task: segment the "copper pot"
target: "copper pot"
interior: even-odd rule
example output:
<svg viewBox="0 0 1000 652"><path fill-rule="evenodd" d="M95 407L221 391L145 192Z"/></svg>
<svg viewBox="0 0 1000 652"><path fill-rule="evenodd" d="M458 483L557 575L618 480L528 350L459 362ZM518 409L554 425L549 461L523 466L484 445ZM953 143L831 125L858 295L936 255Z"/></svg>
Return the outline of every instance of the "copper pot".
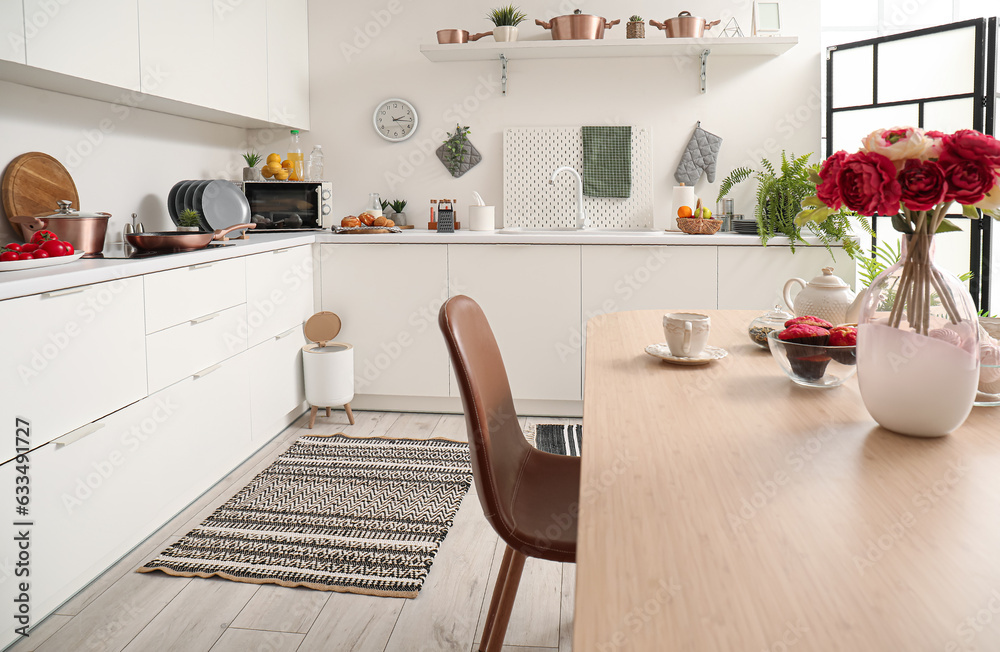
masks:
<svg viewBox="0 0 1000 652"><path fill-rule="evenodd" d="M35 232L42 230L50 230L61 240L70 242L78 252L89 254L101 253L104 247L106 232L111 214L106 212L88 213L77 211L71 208L72 203L67 200L57 201L59 208L55 213L39 216L14 216L10 218L10 223L19 225L25 240L29 241Z"/></svg>
<svg viewBox="0 0 1000 652"><path fill-rule="evenodd" d="M604 30L618 24L621 20L608 21L603 17L587 14L582 14L578 8L573 14L558 16L548 22L536 19L535 23L545 29L551 29L553 40L589 39L587 40L603 39Z"/></svg>
<svg viewBox="0 0 1000 652"><path fill-rule="evenodd" d="M439 45L441 44L465 43L471 41L476 41L485 36L490 36L492 32L477 33L471 36L467 30L461 29L443 29L436 32Z"/></svg>
<svg viewBox="0 0 1000 652"><path fill-rule="evenodd" d="M665 31L667 38L700 38L704 36L704 32L714 26L719 24L722 20L716 20L709 23L704 18L692 16L690 12L686 11L681 11L677 17L668 19L662 23L652 20L648 21L650 25Z"/></svg>

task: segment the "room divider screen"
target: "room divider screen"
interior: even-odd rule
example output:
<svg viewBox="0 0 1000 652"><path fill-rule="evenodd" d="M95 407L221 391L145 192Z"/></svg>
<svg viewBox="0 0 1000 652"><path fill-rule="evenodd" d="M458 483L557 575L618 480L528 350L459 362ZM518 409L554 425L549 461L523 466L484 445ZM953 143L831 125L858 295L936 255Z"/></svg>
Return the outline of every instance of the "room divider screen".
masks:
<svg viewBox="0 0 1000 652"><path fill-rule="evenodd" d="M996 136L997 86L997 18L979 18L926 29L833 46L827 50L827 156L838 150L857 151L861 138L879 127L912 126L949 133L961 129L974 129ZM963 227L963 234L954 233L937 239L937 258L939 263L956 274L971 271L970 292L981 310L989 310L991 303L992 249L995 229L991 219L970 220L959 213L948 217ZM899 234L892 230L887 216L873 220L876 234L872 243L872 249L882 242L898 240Z"/></svg>

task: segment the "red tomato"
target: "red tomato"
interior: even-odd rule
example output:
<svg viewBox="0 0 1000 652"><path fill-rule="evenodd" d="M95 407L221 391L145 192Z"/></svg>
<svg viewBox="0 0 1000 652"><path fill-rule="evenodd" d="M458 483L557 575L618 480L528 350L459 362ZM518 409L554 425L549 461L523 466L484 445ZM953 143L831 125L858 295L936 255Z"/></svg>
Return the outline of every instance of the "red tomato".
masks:
<svg viewBox="0 0 1000 652"><path fill-rule="evenodd" d="M36 232L32 235L31 242L36 244L40 244L41 242L53 240L58 240L57 235L53 232L49 230L41 230Z"/></svg>
<svg viewBox="0 0 1000 652"><path fill-rule="evenodd" d="M0 262L17 261L19 254L15 251L6 251L0 254Z"/></svg>
<svg viewBox="0 0 1000 652"><path fill-rule="evenodd" d="M66 256L73 255L75 250L73 245L69 242L64 241L62 242L63 248L63 253L62 255Z"/></svg>
<svg viewBox="0 0 1000 652"><path fill-rule="evenodd" d="M36 259L49 258L50 254L41 248L31 252L32 259Z"/></svg>
<svg viewBox="0 0 1000 652"><path fill-rule="evenodd" d="M35 243L30 242L21 246L20 251L28 253L35 251L39 246Z"/></svg>
<svg viewBox="0 0 1000 652"><path fill-rule="evenodd" d="M18 254L18 260L32 260L33 258L33 254L31 253L26 253L22 252Z"/></svg>
<svg viewBox="0 0 1000 652"><path fill-rule="evenodd" d="M40 245L40 249L52 257L58 257L64 255L64 247L63 243L57 240L45 240Z"/></svg>
<svg viewBox="0 0 1000 652"><path fill-rule="evenodd" d="M4 250L5 249L12 251L20 251L22 245L21 245L17 243L9 243L4 246Z"/></svg>

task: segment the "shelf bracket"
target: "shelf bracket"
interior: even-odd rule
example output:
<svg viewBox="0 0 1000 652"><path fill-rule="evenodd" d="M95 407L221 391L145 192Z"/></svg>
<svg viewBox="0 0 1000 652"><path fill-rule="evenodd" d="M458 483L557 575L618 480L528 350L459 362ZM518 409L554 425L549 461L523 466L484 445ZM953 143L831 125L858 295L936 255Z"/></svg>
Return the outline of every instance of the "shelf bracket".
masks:
<svg viewBox="0 0 1000 652"><path fill-rule="evenodd" d="M502 92L502 96L507 96L507 67L508 61L504 53L500 53L499 57L501 64L501 70L502 74L501 79Z"/></svg>
<svg viewBox="0 0 1000 652"><path fill-rule="evenodd" d="M701 52L700 58L701 62L700 73L700 92L704 95L707 91L707 62L708 56L711 52L711 49L706 49Z"/></svg>

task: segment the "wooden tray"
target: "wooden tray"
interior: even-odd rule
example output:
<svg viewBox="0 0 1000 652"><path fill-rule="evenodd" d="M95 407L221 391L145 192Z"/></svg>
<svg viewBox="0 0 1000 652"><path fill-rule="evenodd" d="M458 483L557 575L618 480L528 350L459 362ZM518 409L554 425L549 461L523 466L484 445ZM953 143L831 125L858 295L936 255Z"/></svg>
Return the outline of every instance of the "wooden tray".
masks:
<svg viewBox="0 0 1000 652"><path fill-rule="evenodd" d="M79 210L79 195L71 175L61 163L50 155L40 152L28 152L17 157L7 166L0 184L0 193L5 214L9 217L24 215L36 216L55 212L58 208L57 201L68 200L72 202L72 208ZM21 231L19 227L12 225L16 233Z"/></svg>

